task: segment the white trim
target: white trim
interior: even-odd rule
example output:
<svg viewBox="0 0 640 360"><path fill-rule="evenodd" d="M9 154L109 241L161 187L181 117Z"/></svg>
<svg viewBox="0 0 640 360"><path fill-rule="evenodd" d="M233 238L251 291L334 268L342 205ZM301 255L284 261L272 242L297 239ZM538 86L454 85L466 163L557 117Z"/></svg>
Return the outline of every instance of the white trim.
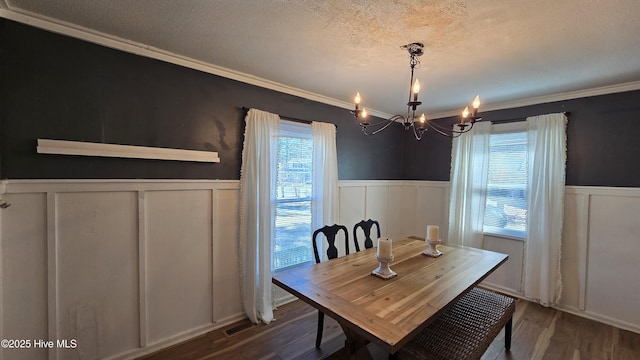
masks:
<svg viewBox="0 0 640 360"><path fill-rule="evenodd" d="M582 311L576 308L570 306L554 305L551 308L581 317L630 331L640 334L640 328L638 325L626 322L620 320L586 311ZM478 285L489 290L505 294L506 295L536 304L536 301L527 298L521 293L509 288L498 285L485 281L483 281Z"/></svg>
<svg viewBox="0 0 640 360"><path fill-rule="evenodd" d="M146 159L169 160L203 162L220 162L217 152L165 148L127 145L96 143L76 141L41 139L37 139L37 153L42 154L50 154L73 155Z"/></svg>
<svg viewBox="0 0 640 360"><path fill-rule="evenodd" d="M218 233L222 226L234 226L235 224L219 223L217 210L224 211L224 204L219 204L218 190L239 191L239 180L189 180L179 179L175 180L79 179L43 179L41 180L0 180L0 189L9 194L44 194L46 201L43 205L46 210L43 232L45 242L46 258L45 293L47 297L46 310L42 321L48 339L57 339L62 331L61 319L64 315L60 300L64 292L60 285L60 261L59 246L62 240L59 235L58 222L61 211L56 203L60 198L59 194L71 193L132 191L137 193L137 203L130 204L138 221L137 237L138 243L138 274L134 275L139 279L137 292L139 297L137 306L140 312L137 318L139 322L139 345L135 348L127 349L121 353L110 356L105 359L128 359L150 353L227 325L245 317L244 313L217 308L215 323L207 323L155 340L149 338L149 307L148 280L150 275L148 265L148 247L149 227L146 217L151 209L145 200L146 192L156 191L207 190L212 194L204 196L211 198L212 216L210 222L212 241L220 241ZM51 360L63 358L63 350L51 349L45 357ZM227 298L219 288L220 292L212 293L212 306L216 306L216 296ZM6 351L0 348L0 358L7 358ZM0 316L7 311L12 310L0 306ZM212 263L220 259L220 253L210 259ZM0 286L0 294L6 294L7 289ZM0 242L0 256L3 249ZM0 277L0 285L5 279ZM212 280L215 288L215 276ZM4 298L0 296L0 305ZM1 212L0 216L7 216Z"/></svg>
<svg viewBox="0 0 640 360"><path fill-rule="evenodd" d="M488 236L496 238L508 239L516 241L526 242L526 231L519 231L510 229L500 228L492 226L487 225L483 231L483 236Z"/></svg>
<svg viewBox="0 0 640 360"><path fill-rule="evenodd" d="M139 348L145 348L148 344L148 331L147 282L147 235L146 226L147 222L146 215L146 201L145 196L146 192L142 190L137 190L138 222L138 283L139 329Z"/></svg>
<svg viewBox="0 0 640 360"><path fill-rule="evenodd" d="M578 250L579 254L578 273L579 280L578 308L581 312L586 310L587 285L588 277L588 259L589 237L589 217L591 202L591 194L582 194L582 206L578 209L579 213L578 239L585 239L582 241L578 240Z"/></svg>
<svg viewBox="0 0 640 360"><path fill-rule="evenodd" d="M438 181L416 180L338 180L338 187L379 187L392 185L395 186L411 186L432 187L449 188L449 181Z"/></svg>
<svg viewBox="0 0 640 360"><path fill-rule="evenodd" d="M107 189L112 191L123 190L129 191L144 190L175 190L179 188L187 190L198 189L239 189L240 180L198 179L11 179L7 180L0 180L0 194L48 192L74 192L103 191ZM414 185L445 188L449 187L449 181L401 180L338 180L339 187L381 186L398 185ZM620 196L640 196L640 187L616 187L567 185L564 193L571 194L611 195Z"/></svg>
<svg viewBox="0 0 640 360"><path fill-rule="evenodd" d="M282 137L297 138L309 140L312 140L311 125L312 124L308 124L286 120L281 118L279 121L279 136Z"/></svg>
<svg viewBox="0 0 640 360"><path fill-rule="evenodd" d="M4 212L0 211L0 324L4 324L4 290L3 282L4 284L3 263L3 253L4 245L3 240L2 221L3 213ZM0 326L0 339L5 339L4 334L4 326ZM0 360L4 360L4 349L0 346ZM0 183L0 195L4 193L4 183ZM2 5L2 0L0 0L0 8Z"/></svg>
<svg viewBox="0 0 640 360"><path fill-rule="evenodd" d="M219 189L239 190L239 180L193 180L177 179L173 180L167 179L55 179L43 179L41 180L0 180L0 184L5 185L5 193L33 193L52 192L56 193L73 192L131 191L145 190L146 191L173 191L181 189L186 190Z"/></svg>
<svg viewBox="0 0 640 360"><path fill-rule="evenodd" d="M490 104L481 108L482 112L484 112L522 107L541 104L574 99L590 97L609 94L640 90L640 81L630 82L593 88L570 91L546 95L511 101ZM459 115L459 111L453 110L430 115L430 118L435 119Z"/></svg>
<svg viewBox="0 0 640 360"><path fill-rule="evenodd" d="M64 35L83 40L126 52L159 60L245 83L318 102L350 110L354 107L353 103L329 97L227 68L189 58L147 45L116 37L55 19L45 18L37 14L9 9L4 0L0 4L0 17L8 19ZM527 106L553 102L636 90L640 90L640 81L558 93L499 103L483 105L482 112ZM429 115L430 119L435 119L459 115L459 110L451 110ZM393 115L373 109L367 109L370 115L385 119L392 117Z"/></svg>
<svg viewBox="0 0 640 360"><path fill-rule="evenodd" d="M581 311L578 309L573 307L560 305L553 306L554 309L572 314L581 317L596 321L602 323L610 325L614 327L626 330L640 334L640 327L636 324L631 323L618 319L612 318L607 316L601 315L587 311Z"/></svg>
<svg viewBox="0 0 640 360"><path fill-rule="evenodd" d="M521 132L525 132L527 127L527 121L514 121L516 122L501 123L492 124L491 134L495 134L502 133Z"/></svg>
<svg viewBox="0 0 640 360"><path fill-rule="evenodd" d="M49 339L57 339L60 332L58 320L59 318L59 310L58 306L59 302L58 293L58 268L57 264L58 252L58 244L56 223L57 195L55 192L46 192L46 220L47 264L47 282L48 326L48 333ZM49 349L48 356L49 360L57 360L59 349Z"/></svg>
<svg viewBox="0 0 640 360"><path fill-rule="evenodd" d="M565 192L573 194L581 194L598 195L613 196L636 197L640 196L640 187L616 187L594 186L572 186L570 185L565 187Z"/></svg>
<svg viewBox="0 0 640 360"><path fill-rule="evenodd" d="M166 349L205 334L224 328L224 327L247 318L244 312L221 319L217 324L208 324L176 334L176 335L161 339L142 349L132 349L116 355L104 359L107 360L126 360L134 358L138 358L158 351L162 349Z"/></svg>
<svg viewBox="0 0 640 360"><path fill-rule="evenodd" d="M209 245L210 245L211 266L209 270L211 277L211 321L213 324L217 323L218 313L216 301L217 287L215 265L216 253L215 248L215 244L220 241L221 237L219 231L218 220L219 216L218 211L218 191L211 191L210 195L211 213L211 236Z"/></svg>
<svg viewBox="0 0 640 360"><path fill-rule="evenodd" d="M0 17L5 18L39 28L130 53L174 64L230 79L292 95L301 97L306 99L347 109L353 109L353 103L336 99L308 91L227 68L186 57L144 44L116 37L55 19L41 17L40 15L28 12L21 12L14 9L8 9L0 7ZM383 118L388 118L393 115L370 109L369 114Z"/></svg>
<svg viewBox="0 0 640 360"><path fill-rule="evenodd" d="M245 318L244 314L239 314L227 318L222 322L218 324L208 324L184 331L168 337L160 339L145 348L133 349L127 350L122 353L105 358L105 360L126 360L141 357L155 352L159 350L169 348L175 345L205 334L222 328L233 323L241 320Z"/></svg>

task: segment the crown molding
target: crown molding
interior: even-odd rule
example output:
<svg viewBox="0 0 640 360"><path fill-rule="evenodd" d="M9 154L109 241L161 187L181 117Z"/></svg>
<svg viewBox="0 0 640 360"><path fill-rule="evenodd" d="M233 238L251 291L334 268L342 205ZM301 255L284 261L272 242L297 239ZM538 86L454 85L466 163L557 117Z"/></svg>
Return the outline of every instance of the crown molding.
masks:
<svg viewBox="0 0 640 360"><path fill-rule="evenodd" d="M566 92L562 92L548 95L528 98L520 100L491 104L487 105L483 104L482 109L483 112L506 109L528 106L566 100L596 96L631 91L640 90L640 81L631 82L600 87ZM434 119L460 115L458 111L447 111L429 116Z"/></svg>
<svg viewBox="0 0 640 360"><path fill-rule="evenodd" d="M53 19L43 17L33 13L21 12L6 8L0 0L0 17L15 21L42 29L126 52L159 60L208 73L268 89L304 98L310 100L342 108L349 109L353 107L352 103L340 100L283 84L220 66L193 59L144 44L116 37L72 24ZM369 114L384 117L388 114L373 110Z"/></svg>
<svg viewBox="0 0 640 360"><path fill-rule="evenodd" d="M130 53L155 59L253 85L349 110L353 108L353 103L340 100L237 71L176 54L144 44L116 37L55 19L46 18L34 13L17 11L8 7L5 0L0 0L0 17L19 22L53 32L112 48ZM489 104L483 104L483 112L527 106L558 101L616 93L636 90L640 90L640 81L613 85L528 98L520 100ZM458 115L459 111L453 110L429 115L431 119L443 118ZM394 115L373 109L367 109L370 115L386 119Z"/></svg>

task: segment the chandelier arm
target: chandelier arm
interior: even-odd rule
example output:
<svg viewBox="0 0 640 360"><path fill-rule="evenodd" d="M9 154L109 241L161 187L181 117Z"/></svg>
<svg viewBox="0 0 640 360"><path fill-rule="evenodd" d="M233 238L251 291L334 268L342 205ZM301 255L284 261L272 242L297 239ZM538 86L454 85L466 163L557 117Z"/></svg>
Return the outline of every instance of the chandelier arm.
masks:
<svg viewBox="0 0 640 360"><path fill-rule="evenodd" d="M393 123L396 121L390 120L382 127L376 130L369 134L367 135L374 135L384 130Z"/></svg>
<svg viewBox="0 0 640 360"><path fill-rule="evenodd" d="M446 128L435 121L433 120L432 120L426 123L433 129L436 130L440 130L448 134L448 136L453 136L451 135L456 134L460 135L470 131L473 127L475 121L472 121L466 124L466 128L463 130L456 130L455 126L459 124L453 124L450 129Z"/></svg>
<svg viewBox="0 0 640 360"><path fill-rule="evenodd" d="M358 123L362 128L362 132L366 135L374 135L386 129L394 122L401 122L406 131L411 127L416 139L420 140L426 130L431 129L440 135L452 138L457 137L471 130L475 122L483 119L477 115L480 102L479 96L477 96L472 103L473 108L470 113L468 106L464 109L462 118L459 123L454 124L449 127L442 125L435 121L427 120L424 114L419 118L416 117L416 110L423 103L417 99L420 88L419 82L415 77L415 69L419 68L420 62L419 57L423 55L424 44L419 42L415 42L400 47L406 50L410 56L410 78L406 117L402 115L395 115L385 120L374 123L369 123L366 119L367 114L365 109L359 107L361 99L360 94L356 93L354 100L355 104L355 109L351 112L355 117ZM367 131L374 128L377 129L370 132Z"/></svg>
<svg viewBox="0 0 640 360"><path fill-rule="evenodd" d="M448 137L455 137L453 134L441 129L441 127L439 126L434 126L436 125L432 124L432 121L427 121L426 123L429 128L435 131L439 134Z"/></svg>
<svg viewBox="0 0 640 360"><path fill-rule="evenodd" d="M470 127L468 130L464 131L459 131L452 129L445 129L443 126L439 125L432 121L427 121L427 126L441 135L448 137L453 138L457 137L470 130Z"/></svg>
<svg viewBox="0 0 640 360"><path fill-rule="evenodd" d="M398 120L403 120L404 118L403 116L399 115L395 115L390 118L383 121L378 122L374 124L370 124L365 127L362 128L363 133L366 135L374 135L382 131ZM367 127L371 127L381 126L381 124L384 124L380 128L370 133L366 132Z"/></svg>
<svg viewBox="0 0 640 360"><path fill-rule="evenodd" d="M420 141L423 134L427 129L425 129L419 132L416 129L416 127L414 123L412 127L413 128L413 132L416 139L416 140Z"/></svg>
<svg viewBox="0 0 640 360"><path fill-rule="evenodd" d="M428 122L427 120L427 125L431 127L433 130L438 129L445 132L449 132L449 131L453 132L453 130L452 128L450 129L438 123L437 120L429 120Z"/></svg>

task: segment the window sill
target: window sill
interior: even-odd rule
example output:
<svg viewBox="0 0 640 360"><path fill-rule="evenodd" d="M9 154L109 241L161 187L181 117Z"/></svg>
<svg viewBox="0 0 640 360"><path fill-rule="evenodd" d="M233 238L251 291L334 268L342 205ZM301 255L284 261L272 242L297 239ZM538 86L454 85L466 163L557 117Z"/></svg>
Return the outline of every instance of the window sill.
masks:
<svg viewBox="0 0 640 360"><path fill-rule="evenodd" d="M483 231L483 236L489 236L493 237L506 239L518 241L522 241L522 242L526 241L526 237L523 236L516 233L494 232L490 231Z"/></svg>
<svg viewBox="0 0 640 360"><path fill-rule="evenodd" d="M273 271L274 274L291 269L301 267L305 267L310 266L314 263L312 261L309 261L305 262L288 266L277 269Z"/></svg>

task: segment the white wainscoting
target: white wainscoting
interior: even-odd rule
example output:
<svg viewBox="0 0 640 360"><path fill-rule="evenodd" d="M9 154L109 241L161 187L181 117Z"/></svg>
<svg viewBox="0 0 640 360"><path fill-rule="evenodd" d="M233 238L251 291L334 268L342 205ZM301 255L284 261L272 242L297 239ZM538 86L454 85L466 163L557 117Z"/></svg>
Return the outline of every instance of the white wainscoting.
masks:
<svg viewBox="0 0 640 360"><path fill-rule="evenodd" d="M31 340L31 349L1 349L1 359L65 359L128 358L156 350L242 318L237 259L239 181L48 180L44 181L4 181L2 198L12 205L0 211L1 270L0 306L1 310L1 338ZM77 340L77 349L33 349L35 339L52 340Z"/></svg>
<svg viewBox="0 0 640 360"><path fill-rule="evenodd" d="M636 310L640 301L640 192L638 188L587 187L567 186L566 191L562 257L563 292L559 309L632 331L640 333L640 312ZM340 223L351 226L360 219L374 218L380 221L383 237L400 238L410 235L424 236L427 223L441 226L441 237L446 240L448 221L449 182L401 181L340 181ZM510 259L486 279L482 285L523 298L522 286L525 246L525 241L485 236L483 243L483 248L508 254Z"/></svg>
<svg viewBox="0 0 640 360"><path fill-rule="evenodd" d="M640 333L640 312L636 309L640 303L640 223L640 188L589 187L567 186L565 194L565 206L561 266L563 290L558 309ZM486 286L522 297L522 270L524 262L525 242L521 241L484 236L484 248L509 254L509 260L484 281Z"/></svg>
<svg viewBox="0 0 640 360"><path fill-rule="evenodd" d="M11 180L0 182L0 197L12 206L0 210L0 338L57 340L76 339L79 347L71 349L0 350L1 359L78 359L97 358L120 359L141 355L222 326L244 317L240 297L237 254L239 181L157 180ZM640 275L640 220L640 188L572 187L568 186L566 195L562 266L564 289L560 309L640 333ZM382 236L398 239L411 235L424 236L428 224L440 225L442 238L446 241L449 182L409 181L339 181L339 223L346 225L350 232L357 221L370 218L380 221ZM485 281L485 285L522 297L521 287L524 241L486 237L484 248L509 254L510 259Z"/></svg>
<svg viewBox="0 0 640 360"><path fill-rule="evenodd" d="M380 223L382 236L394 239L398 239L413 235L425 237L427 225L437 225L441 227L440 235L445 241L448 227L449 186L448 182L421 181L372 181L344 180L339 182L339 198L340 202L339 215L339 222L352 231L353 225L364 219L374 219Z"/></svg>
<svg viewBox="0 0 640 360"><path fill-rule="evenodd" d="M562 269L564 288L560 309L640 333L640 312L638 308L640 298L640 188L588 187L567 187L565 206L565 222L562 255Z"/></svg>

